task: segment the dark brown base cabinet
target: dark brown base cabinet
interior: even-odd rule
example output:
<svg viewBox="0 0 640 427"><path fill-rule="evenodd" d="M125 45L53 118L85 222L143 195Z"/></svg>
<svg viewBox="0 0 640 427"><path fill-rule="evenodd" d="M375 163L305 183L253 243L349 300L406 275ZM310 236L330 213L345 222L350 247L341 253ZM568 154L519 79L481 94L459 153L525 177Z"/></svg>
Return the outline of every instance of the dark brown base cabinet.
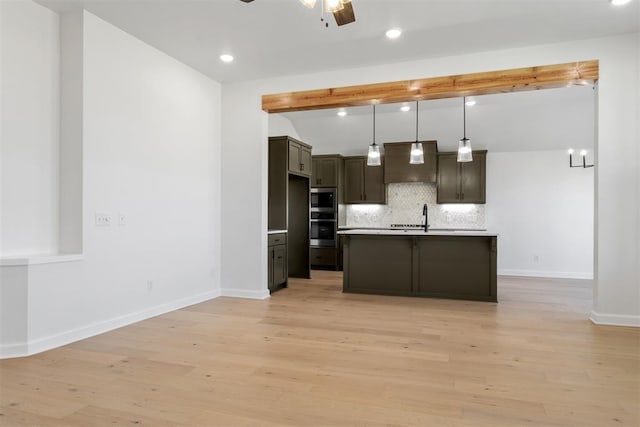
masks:
<svg viewBox="0 0 640 427"><path fill-rule="evenodd" d="M433 297L497 302L497 236L397 235L345 235L344 256L344 273L343 292L407 296Z"/></svg>
<svg viewBox="0 0 640 427"><path fill-rule="evenodd" d="M339 252L338 248L316 248L312 247L310 250L311 264L312 268L321 269L327 269L338 270L339 266L338 253Z"/></svg>
<svg viewBox="0 0 640 427"><path fill-rule="evenodd" d="M274 292L287 285L288 272L287 271L287 233L278 233L276 234L270 234L268 238L268 287L270 292Z"/></svg>

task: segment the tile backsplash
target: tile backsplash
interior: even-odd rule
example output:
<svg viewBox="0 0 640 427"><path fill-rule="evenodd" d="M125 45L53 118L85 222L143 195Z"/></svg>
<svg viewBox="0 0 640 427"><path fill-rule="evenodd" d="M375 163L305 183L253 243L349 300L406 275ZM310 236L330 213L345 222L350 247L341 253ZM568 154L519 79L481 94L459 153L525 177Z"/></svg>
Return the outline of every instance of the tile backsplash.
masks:
<svg viewBox="0 0 640 427"><path fill-rule="evenodd" d="M422 208L424 204L428 203L429 223L432 228L447 228L486 229L485 205L479 204L447 204L437 205L436 200L436 184L422 183L398 183L387 185L387 205L345 205L346 219L346 227L374 227L387 228L394 224L423 224ZM345 225L345 220L340 222Z"/></svg>

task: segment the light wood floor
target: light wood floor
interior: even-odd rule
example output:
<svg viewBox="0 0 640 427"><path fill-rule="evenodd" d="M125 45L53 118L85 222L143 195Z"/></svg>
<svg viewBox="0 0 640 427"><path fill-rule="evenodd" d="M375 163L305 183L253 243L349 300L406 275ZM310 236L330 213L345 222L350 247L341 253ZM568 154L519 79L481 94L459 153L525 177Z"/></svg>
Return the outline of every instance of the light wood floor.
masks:
<svg viewBox="0 0 640 427"><path fill-rule="evenodd" d="M219 298L32 357L0 361L0 425L130 425L265 426L280 425L557 426L640 426L640 331L632 328L594 326L587 319L592 291L582 282L500 278L498 303L341 294L341 273L313 272L314 280L292 280L289 287L265 301Z"/></svg>

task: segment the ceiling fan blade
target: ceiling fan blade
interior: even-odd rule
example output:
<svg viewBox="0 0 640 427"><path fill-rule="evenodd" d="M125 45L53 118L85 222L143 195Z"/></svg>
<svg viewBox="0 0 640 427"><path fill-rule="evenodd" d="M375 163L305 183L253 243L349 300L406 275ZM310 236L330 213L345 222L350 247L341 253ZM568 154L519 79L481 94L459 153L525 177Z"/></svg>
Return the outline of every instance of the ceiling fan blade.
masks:
<svg viewBox="0 0 640 427"><path fill-rule="evenodd" d="M338 26L340 26L355 22L355 17L352 4L350 1L343 4L344 7L341 10L333 12L334 17Z"/></svg>

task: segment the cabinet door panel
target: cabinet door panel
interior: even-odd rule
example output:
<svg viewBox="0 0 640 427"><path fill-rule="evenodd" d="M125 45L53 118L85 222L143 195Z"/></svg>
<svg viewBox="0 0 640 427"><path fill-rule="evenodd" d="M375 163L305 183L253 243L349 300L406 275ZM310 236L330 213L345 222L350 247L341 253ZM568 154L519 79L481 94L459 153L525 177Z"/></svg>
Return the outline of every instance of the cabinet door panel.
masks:
<svg viewBox="0 0 640 427"><path fill-rule="evenodd" d="M492 295L492 269L491 237L484 238L478 237L461 237L434 236L427 238L418 239L417 254L418 261L416 265L418 272L417 289L413 290L418 294L446 297L466 297L471 298ZM464 260L464 268L460 264L460 259Z"/></svg>
<svg viewBox="0 0 640 427"><path fill-rule="evenodd" d="M344 284L346 290L350 292L362 292L406 295L412 291L412 253L413 241L411 237L389 236L358 236L357 240L347 237L348 241L345 256L345 262L348 266L345 271Z"/></svg>
<svg viewBox="0 0 640 427"><path fill-rule="evenodd" d="M325 187L337 187L338 185L337 179L338 171L338 159L332 158L325 158L319 160L319 166L321 173L322 180L318 185Z"/></svg>
<svg viewBox="0 0 640 427"><path fill-rule="evenodd" d="M268 251L268 288L269 290L273 290L274 286L274 248L269 246Z"/></svg>
<svg viewBox="0 0 640 427"><path fill-rule="evenodd" d="M364 165L364 203L378 203L382 204L386 203L386 194L384 180L384 159L382 159L382 164L379 166L368 166Z"/></svg>
<svg viewBox="0 0 640 427"><path fill-rule="evenodd" d="M363 189L363 185L364 173L363 169L364 165L364 159L345 159L345 171L344 194L344 203L360 203L364 200Z"/></svg>
<svg viewBox="0 0 640 427"><path fill-rule="evenodd" d="M312 159L312 172L311 185L312 187L316 187L321 186L323 179L322 172L320 168L320 163L321 159L313 158Z"/></svg>
<svg viewBox="0 0 640 427"><path fill-rule="evenodd" d="M289 142L289 171L296 173L300 173L300 168L301 146L293 142Z"/></svg>
<svg viewBox="0 0 640 427"><path fill-rule="evenodd" d="M461 192L460 199L466 203L485 203L485 182L486 178L485 167L485 155L482 153L474 153L472 162L461 163L461 172L460 176L461 182Z"/></svg>
<svg viewBox="0 0 640 427"><path fill-rule="evenodd" d="M273 246L274 255L273 262L273 280L274 286L280 285L286 281L287 279L286 262L287 258L286 253L286 246L284 245Z"/></svg>
<svg viewBox="0 0 640 427"><path fill-rule="evenodd" d="M451 153L453 154L438 155L438 168L437 191L437 203L458 203L459 201L460 186L459 181L459 171L456 153Z"/></svg>
<svg viewBox="0 0 640 427"><path fill-rule="evenodd" d="M299 162L300 160L299 169L300 173L305 174L303 175L311 176L312 172L312 159L311 150L305 147L300 147L299 154L300 152L300 157Z"/></svg>

